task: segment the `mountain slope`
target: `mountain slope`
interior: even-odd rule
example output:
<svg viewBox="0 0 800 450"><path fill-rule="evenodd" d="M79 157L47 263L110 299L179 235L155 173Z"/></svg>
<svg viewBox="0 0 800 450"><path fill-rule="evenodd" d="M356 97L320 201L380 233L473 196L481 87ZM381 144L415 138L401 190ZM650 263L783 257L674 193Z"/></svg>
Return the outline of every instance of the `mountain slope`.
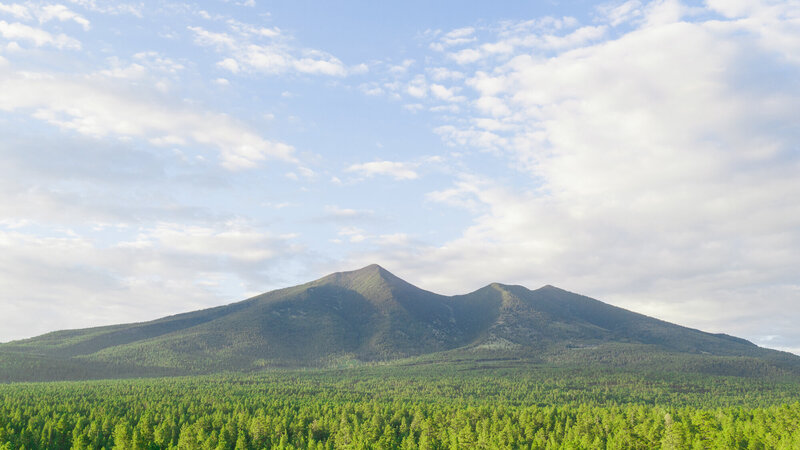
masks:
<svg viewBox="0 0 800 450"><path fill-rule="evenodd" d="M750 354L759 348L748 341L724 335L711 334L662 321L607 304L594 299L569 292L549 285L533 291L520 286L509 286L494 284L489 286L499 292L502 300L499 316L489 330L489 335L503 338L522 345L541 344L551 344L559 342L580 346L609 342L651 344L670 351L694 353L707 353L717 355L733 355Z"/></svg>
<svg viewBox="0 0 800 450"><path fill-rule="evenodd" d="M574 349L646 352L760 358L798 368L800 358L758 347L742 339L706 333L664 322L550 286L535 290L495 283L466 295L444 296L415 287L374 264L356 271L336 273L302 285L273 291L233 304L168 317L148 322L55 332L33 338L0 345L0 380L80 378L118 376L188 374L233 370L255 370L266 367L316 367L393 360L424 355L498 355L545 359Z"/></svg>

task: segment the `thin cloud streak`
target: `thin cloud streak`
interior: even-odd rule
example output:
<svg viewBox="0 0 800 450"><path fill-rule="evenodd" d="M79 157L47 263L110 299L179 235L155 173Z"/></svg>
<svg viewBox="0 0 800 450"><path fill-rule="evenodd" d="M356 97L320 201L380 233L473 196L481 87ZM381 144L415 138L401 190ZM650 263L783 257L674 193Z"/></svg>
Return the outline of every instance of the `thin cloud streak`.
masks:
<svg viewBox="0 0 800 450"><path fill-rule="evenodd" d="M294 163L293 148L285 143L269 141L227 116L174 105L156 98L136 98L109 84L93 79L69 77L42 73L22 73L0 67L0 111L27 113L33 117L65 130L69 130L88 136L100 138L108 136L145 139L157 146L181 146L191 143L210 146L219 152L222 166L231 170L253 168L269 157Z"/></svg>

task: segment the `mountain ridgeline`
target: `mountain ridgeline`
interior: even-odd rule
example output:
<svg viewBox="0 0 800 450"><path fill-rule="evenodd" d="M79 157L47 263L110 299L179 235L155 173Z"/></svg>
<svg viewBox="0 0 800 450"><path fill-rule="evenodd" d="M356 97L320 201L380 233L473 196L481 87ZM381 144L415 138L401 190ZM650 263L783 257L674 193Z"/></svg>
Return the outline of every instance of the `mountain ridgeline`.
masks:
<svg viewBox="0 0 800 450"><path fill-rule="evenodd" d="M0 345L0 381L13 381L179 375L294 367L343 367L369 363L428 364L446 361L523 361L528 364L597 364L654 366L682 364L705 370L740 372L779 371L800 372L800 357L758 347L748 341L722 334L712 334L672 324L550 286L535 290L495 283L465 295L442 296L411 285L375 264L355 271L336 273L303 285L272 291L237 303L158 319L148 322L54 332L45 335Z"/></svg>

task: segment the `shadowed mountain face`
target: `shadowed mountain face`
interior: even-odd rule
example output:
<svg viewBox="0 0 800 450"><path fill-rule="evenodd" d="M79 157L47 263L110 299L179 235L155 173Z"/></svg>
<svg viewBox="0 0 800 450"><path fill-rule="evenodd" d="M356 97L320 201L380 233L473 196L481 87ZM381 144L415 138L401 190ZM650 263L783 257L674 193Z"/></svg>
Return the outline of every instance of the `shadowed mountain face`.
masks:
<svg viewBox="0 0 800 450"><path fill-rule="evenodd" d="M206 373L227 370L254 370L266 367L316 367L389 360L437 353L498 354L540 357L574 349L594 349L623 344L630 350L793 360L790 356L758 347L742 339L706 333L664 322L550 286L531 291L523 287L493 284L466 295L442 296L413 286L374 264L356 271L336 273L300 286L272 291L238 303L159 319L150 322L48 333L38 337L0 345L0 380L97 378L102 377Z"/></svg>

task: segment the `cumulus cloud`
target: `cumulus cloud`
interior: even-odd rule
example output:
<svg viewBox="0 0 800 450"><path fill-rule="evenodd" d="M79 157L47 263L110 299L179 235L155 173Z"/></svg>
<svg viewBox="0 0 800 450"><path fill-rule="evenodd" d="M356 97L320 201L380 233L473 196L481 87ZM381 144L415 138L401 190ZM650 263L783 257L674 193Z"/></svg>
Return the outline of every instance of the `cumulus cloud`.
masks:
<svg viewBox="0 0 800 450"><path fill-rule="evenodd" d="M474 280L475 286L494 281L523 283L532 287L552 283L684 324L760 339L757 330L772 329L771 345L790 348L800 337L792 323L800 321L795 303L799 287L795 274L800 258L789 250L800 246L800 207L796 199L800 190L800 157L795 116L800 107L800 70L793 47L800 41L796 12L781 3L754 3L739 7L710 3L732 21L705 11L706 17L674 1L643 3L629 2L606 14L613 24L632 19L636 26L614 38L606 38L604 26L584 27L574 21L555 19L507 26L489 44L478 41L448 56L461 65L501 54L505 57L475 71L465 80L473 117L434 128L450 146L487 149L508 161L515 178L529 179L525 189L495 177L472 175L427 196L428 200L466 209L476 216L461 236L446 243L385 251L393 256L387 262L428 288L463 293L463 280ZM788 315L792 317L781 323L768 321Z"/></svg>
<svg viewBox="0 0 800 450"><path fill-rule="evenodd" d="M348 172L353 172L361 175L365 177L384 176L390 177L396 180L410 180L418 178L418 173L414 170L416 165L410 163L390 161L374 161L370 162L357 164L352 165L345 170Z"/></svg>

